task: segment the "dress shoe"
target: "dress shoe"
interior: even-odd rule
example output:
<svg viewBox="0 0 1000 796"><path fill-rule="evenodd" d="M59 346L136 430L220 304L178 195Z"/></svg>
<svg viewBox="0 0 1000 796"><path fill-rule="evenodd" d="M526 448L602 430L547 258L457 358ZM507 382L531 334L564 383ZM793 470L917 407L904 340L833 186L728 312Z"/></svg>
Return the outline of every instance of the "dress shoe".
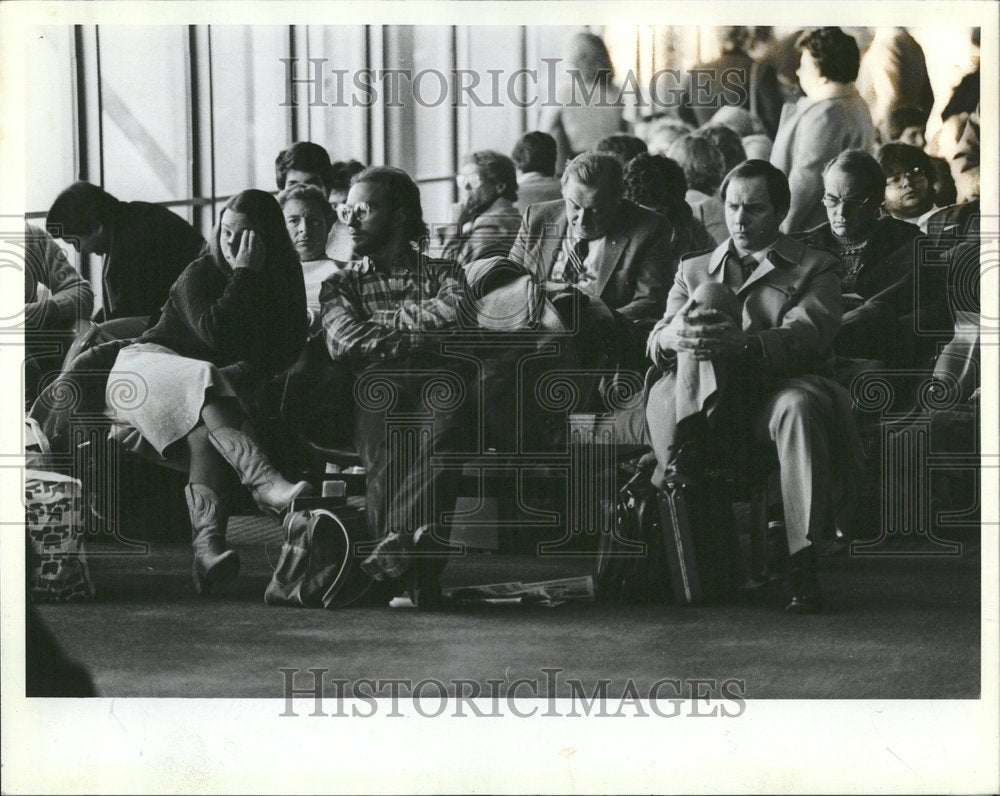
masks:
<svg viewBox="0 0 1000 796"><path fill-rule="evenodd" d="M791 594L791 599L785 610L790 613L803 614L814 614L822 611L822 596L819 586L817 575L815 547L810 545L789 557L788 583Z"/></svg>

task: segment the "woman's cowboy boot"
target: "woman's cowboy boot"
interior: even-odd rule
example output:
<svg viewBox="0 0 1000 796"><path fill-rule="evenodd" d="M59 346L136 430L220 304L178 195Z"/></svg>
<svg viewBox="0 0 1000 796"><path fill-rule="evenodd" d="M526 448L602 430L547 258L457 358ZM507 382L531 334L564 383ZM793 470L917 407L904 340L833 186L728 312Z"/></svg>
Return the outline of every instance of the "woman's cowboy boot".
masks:
<svg viewBox="0 0 1000 796"><path fill-rule="evenodd" d="M256 504L264 511L280 518L289 507L294 498L311 494L311 485L303 481L294 484L285 479L271 463L256 441L249 433L229 427L224 427L209 432L209 439L212 445L239 475L242 483L248 487Z"/></svg>
<svg viewBox="0 0 1000 796"><path fill-rule="evenodd" d="M238 575L240 564L238 553L225 547L225 532L228 519L228 512L224 500L209 487L203 484L191 483L186 486L185 492L192 528L192 546L194 555L193 576L196 593L208 594L213 584L232 580Z"/></svg>

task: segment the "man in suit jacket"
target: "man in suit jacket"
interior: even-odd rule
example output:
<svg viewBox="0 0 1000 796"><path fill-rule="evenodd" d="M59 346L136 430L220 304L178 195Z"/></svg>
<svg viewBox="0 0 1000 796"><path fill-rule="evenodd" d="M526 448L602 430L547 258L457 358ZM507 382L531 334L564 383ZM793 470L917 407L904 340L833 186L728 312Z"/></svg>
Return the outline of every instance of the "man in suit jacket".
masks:
<svg viewBox="0 0 1000 796"><path fill-rule="evenodd" d="M482 150L467 155L456 178L460 193L460 201L452 210L457 222L444 230L442 257L452 260L462 267L474 261L493 256L506 256L520 228L521 215L512 203L519 195L514 164L508 157L490 150Z"/></svg>
<svg viewBox="0 0 1000 796"><path fill-rule="evenodd" d="M607 155L586 152L569 163L562 178L563 199L529 206L509 257L545 284L552 294L575 290L602 303L617 316L640 328L649 329L662 312L667 291L678 260L670 245L672 230L669 222L662 216L623 199L624 185L621 166L616 159Z"/></svg>
<svg viewBox="0 0 1000 796"><path fill-rule="evenodd" d="M840 262L829 252L811 249L778 231L791 201L785 175L764 161L750 160L733 170L722 185L731 237L715 249L683 258L663 316L648 339L648 355L664 374L649 390L646 411L649 435L658 463L654 482L692 483L701 478L695 451L708 426L724 415L737 424L736 435L727 434L727 443L747 436L774 446L778 456L788 549L791 557L789 612L815 612L821 605L813 546L832 508L831 492L832 458L859 462L859 445L846 392L832 380L832 344L841 322ZM849 438L852 450L833 452L834 445Z"/></svg>
<svg viewBox="0 0 1000 796"><path fill-rule="evenodd" d="M859 64L859 52L855 40L839 28L820 28L803 34L797 43L802 52L798 75L805 96L794 105L785 105L769 161L788 177L791 193L791 206L782 226L783 232L800 232L808 230L824 222L822 170L826 163L847 149L871 149L876 138L868 107L854 86Z"/></svg>

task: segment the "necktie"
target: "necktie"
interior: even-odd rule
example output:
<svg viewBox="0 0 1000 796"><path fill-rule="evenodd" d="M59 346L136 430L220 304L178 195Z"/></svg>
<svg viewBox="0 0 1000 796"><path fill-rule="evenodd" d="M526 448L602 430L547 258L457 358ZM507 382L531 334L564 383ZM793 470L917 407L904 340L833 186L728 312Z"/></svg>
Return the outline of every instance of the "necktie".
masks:
<svg viewBox="0 0 1000 796"><path fill-rule="evenodd" d="M581 239L575 242L569 254L563 270L563 281L569 284L576 284L585 271L585 267L584 263L589 251L589 242L585 239Z"/></svg>
<svg viewBox="0 0 1000 796"><path fill-rule="evenodd" d="M750 276L759 264L756 258L752 255L748 254L740 258L739 261L741 268L743 284L744 284L748 281Z"/></svg>

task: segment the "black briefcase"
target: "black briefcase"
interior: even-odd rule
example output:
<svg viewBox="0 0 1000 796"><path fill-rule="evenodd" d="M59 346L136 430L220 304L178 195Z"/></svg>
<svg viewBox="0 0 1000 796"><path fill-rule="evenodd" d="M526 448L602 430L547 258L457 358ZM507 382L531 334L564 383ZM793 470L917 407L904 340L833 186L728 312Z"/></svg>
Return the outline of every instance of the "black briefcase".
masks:
<svg viewBox="0 0 1000 796"><path fill-rule="evenodd" d="M723 602L732 597L739 582L740 564L733 512L733 489L731 481L723 475L711 474L705 484L696 486L668 486L658 493L659 523L673 601L677 605L693 605L705 602Z"/></svg>

